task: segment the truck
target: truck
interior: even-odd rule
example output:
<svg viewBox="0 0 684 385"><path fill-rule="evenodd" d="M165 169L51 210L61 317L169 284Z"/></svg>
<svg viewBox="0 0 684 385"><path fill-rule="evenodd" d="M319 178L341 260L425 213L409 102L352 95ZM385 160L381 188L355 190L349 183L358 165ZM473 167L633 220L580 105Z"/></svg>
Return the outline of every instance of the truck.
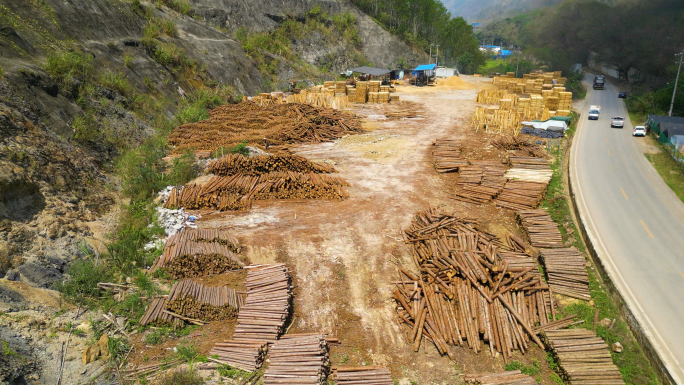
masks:
<svg viewBox="0 0 684 385"><path fill-rule="evenodd" d="M603 75L598 75L594 77L593 89L598 89L602 90L604 87L605 80L605 76Z"/></svg>
<svg viewBox="0 0 684 385"><path fill-rule="evenodd" d="M597 120L599 119L600 109L601 109L600 106L596 105L591 105L589 111L588 119L591 120Z"/></svg>

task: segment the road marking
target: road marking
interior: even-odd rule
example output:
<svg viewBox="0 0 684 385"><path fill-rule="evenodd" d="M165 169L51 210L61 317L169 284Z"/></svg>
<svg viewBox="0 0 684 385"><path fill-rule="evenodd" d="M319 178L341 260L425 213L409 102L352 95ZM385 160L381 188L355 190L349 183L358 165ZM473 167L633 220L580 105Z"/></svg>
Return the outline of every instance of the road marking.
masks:
<svg viewBox="0 0 684 385"><path fill-rule="evenodd" d="M608 148L607 151L608 156L610 156L610 151Z"/></svg>
<svg viewBox="0 0 684 385"><path fill-rule="evenodd" d="M653 238L654 238L653 234L650 231L646 225L641 219L640 221L642 225L648 233L652 239Z"/></svg>
<svg viewBox="0 0 684 385"><path fill-rule="evenodd" d="M621 186L620 190L622 191L623 195L627 201L629 199L626 194L623 188Z"/></svg>
<svg viewBox="0 0 684 385"><path fill-rule="evenodd" d="M606 136L605 140L606 144L608 142L607 138Z"/></svg>
<svg viewBox="0 0 684 385"><path fill-rule="evenodd" d="M682 274L683 277L684 275L684 273L680 273Z"/></svg>
<svg viewBox="0 0 684 385"><path fill-rule="evenodd" d="M611 169L613 173L615 173L612 163L611 165Z"/></svg>

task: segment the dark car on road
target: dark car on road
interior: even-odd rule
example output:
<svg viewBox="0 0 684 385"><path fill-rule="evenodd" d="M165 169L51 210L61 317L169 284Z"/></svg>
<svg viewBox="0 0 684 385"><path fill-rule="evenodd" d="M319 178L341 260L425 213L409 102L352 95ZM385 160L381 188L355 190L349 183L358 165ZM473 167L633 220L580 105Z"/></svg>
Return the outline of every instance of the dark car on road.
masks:
<svg viewBox="0 0 684 385"><path fill-rule="evenodd" d="M627 92L623 91L622 91L618 93L618 98L627 98Z"/></svg>

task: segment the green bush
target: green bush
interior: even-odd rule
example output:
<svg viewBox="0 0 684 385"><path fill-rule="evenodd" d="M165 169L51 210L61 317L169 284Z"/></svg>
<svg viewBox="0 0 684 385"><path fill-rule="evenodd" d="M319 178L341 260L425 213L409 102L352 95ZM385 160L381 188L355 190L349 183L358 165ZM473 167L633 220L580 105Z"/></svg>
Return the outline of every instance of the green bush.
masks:
<svg viewBox="0 0 684 385"><path fill-rule="evenodd" d="M233 379L242 377L246 377L249 373L239 369L230 367L231 366L225 365L220 365L217 367L217 371L220 376Z"/></svg>
<svg viewBox="0 0 684 385"><path fill-rule="evenodd" d="M118 72L107 72L109 73L102 74L99 81L101 86L107 88L111 89L117 92L123 96L128 97L132 96L135 92L133 87L128 80L124 75Z"/></svg>
<svg viewBox="0 0 684 385"><path fill-rule="evenodd" d="M179 125L201 121L209 118L208 112L206 109L199 106L190 105L179 110L176 115L176 119Z"/></svg>
<svg viewBox="0 0 684 385"><path fill-rule="evenodd" d="M48 74L66 88L71 88L76 82L85 80L93 71L92 57L76 51L59 51L49 55L46 63L44 67Z"/></svg>
<svg viewBox="0 0 684 385"><path fill-rule="evenodd" d="M540 362L534 358L531 366L527 366L522 363L518 361L513 361L505 365L505 371L520 370L524 374L531 376L535 376L540 372L541 368Z"/></svg>
<svg viewBox="0 0 684 385"><path fill-rule="evenodd" d="M64 298L68 301L81 306L85 306L102 296L102 291L96 286L100 282L106 282L110 280L112 276L111 271L105 267L103 263L95 264L92 259L76 260L69 266L68 271L69 278L62 282L56 283L55 289L61 292Z"/></svg>
<svg viewBox="0 0 684 385"><path fill-rule="evenodd" d="M145 250L144 245L151 241L155 235L163 235L163 230L157 226L153 216L155 212L153 205L143 200L135 200L125 207L119 219L119 223L111 241L106 245L108 263L115 266L116 270L125 276L129 276L139 269L148 267L160 253L154 250Z"/></svg>
<svg viewBox="0 0 684 385"><path fill-rule="evenodd" d="M204 384L204 380L193 370L182 369L178 369L166 374L159 379L157 383L159 385L200 385Z"/></svg>
<svg viewBox="0 0 684 385"><path fill-rule="evenodd" d="M156 0L156 4L162 4L184 15L190 15L192 10L191 6L187 0Z"/></svg>
<svg viewBox="0 0 684 385"><path fill-rule="evenodd" d="M74 138L78 141L83 143L88 142L93 142L97 141L102 137L101 133L98 129L98 124L95 119L91 112L87 112L83 115L80 115L74 118L74 120L72 123L72 129L74 134Z"/></svg>
<svg viewBox="0 0 684 385"><path fill-rule="evenodd" d="M176 45L157 41L155 45L152 49L152 58L159 64L179 70L187 67L191 67L194 63L188 59L184 51L178 47Z"/></svg>
<svg viewBox="0 0 684 385"><path fill-rule="evenodd" d="M108 348L110 356L110 360L113 362L118 363L122 362L129 351L130 347L124 338L120 338L110 337L108 340Z"/></svg>
<svg viewBox="0 0 684 385"><path fill-rule="evenodd" d="M191 343L184 343L176 346L175 348L176 354L179 358L184 360L189 363L197 362L200 357L199 352L199 348L195 345Z"/></svg>
<svg viewBox="0 0 684 385"><path fill-rule="evenodd" d="M153 345L157 345L163 342L164 336L161 330L155 330L154 331L146 336L145 337L145 342L148 344Z"/></svg>
<svg viewBox="0 0 684 385"><path fill-rule="evenodd" d="M228 154L241 154L245 156L249 155L249 151L246 141L243 142L233 147L227 147L229 148L222 147L218 150L213 153L211 157L216 158L221 157Z"/></svg>
<svg viewBox="0 0 684 385"><path fill-rule="evenodd" d="M143 30L143 38L150 39L155 39L162 36L166 36L175 38L177 35L177 33L174 20L167 20L160 18L151 18L146 25Z"/></svg>

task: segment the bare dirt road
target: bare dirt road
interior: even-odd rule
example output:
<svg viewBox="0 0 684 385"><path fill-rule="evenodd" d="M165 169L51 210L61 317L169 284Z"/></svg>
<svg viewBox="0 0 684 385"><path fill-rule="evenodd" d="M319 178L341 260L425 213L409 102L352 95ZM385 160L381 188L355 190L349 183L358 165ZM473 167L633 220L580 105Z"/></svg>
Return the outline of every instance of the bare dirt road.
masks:
<svg viewBox="0 0 684 385"><path fill-rule="evenodd" d="M419 353L413 352L405 337L406 328L398 323L391 294L398 266L414 269L410 248L403 243L401 230L408 227L415 213L430 206L444 206L447 211L482 218L491 232L515 231L512 214L495 208L493 204L480 207L449 200L449 192L455 184L456 176L452 174L439 174L434 171L430 150L436 138L461 138L472 142L471 158L504 156L497 150L483 146L482 135L475 137L468 127L474 109L476 92L492 80L468 77L469 84L461 84L457 87L403 88L398 92L402 100L416 103L423 113L420 118L390 121L381 118L383 105L364 105L353 110L366 118L373 130L365 134L346 137L334 143L299 146L296 152L309 158L334 164L340 175L350 183L350 198L344 201L256 202L250 211L204 215L199 226L233 230L247 248L247 255L253 263L286 262L295 275L294 318L289 332L324 332L339 338L342 342L331 346L332 365L384 365L390 367L393 377L404 383L437 384L456 383L463 372L503 370L503 361L483 354L476 355L466 348L455 348L456 362L439 356L433 346L423 343ZM542 371L547 371L544 351L538 350L518 359L528 363L535 357L544 363Z"/></svg>

